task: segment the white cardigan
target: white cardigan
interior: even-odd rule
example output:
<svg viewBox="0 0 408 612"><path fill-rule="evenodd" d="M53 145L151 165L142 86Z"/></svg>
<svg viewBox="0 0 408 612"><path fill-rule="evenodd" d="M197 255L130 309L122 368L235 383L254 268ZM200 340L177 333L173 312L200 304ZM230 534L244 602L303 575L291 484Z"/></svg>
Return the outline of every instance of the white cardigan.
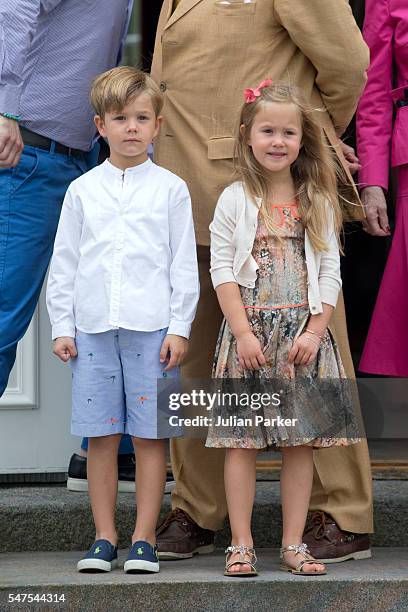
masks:
<svg viewBox="0 0 408 612"><path fill-rule="evenodd" d="M210 271L214 288L224 283L235 282L242 286L252 288L255 284L258 267L252 255L252 250L256 234L259 209L259 205L247 194L241 182L235 182L224 190L219 199L216 208L213 221L210 225L211 239L211 266ZM309 307L312 314L317 314L323 311L322 302L335 307L342 284L340 273L340 259L339 248L332 221L331 221L325 238L328 250L321 252L315 252L310 241L307 231L305 229L305 255L308 278L308 297Z"/></svg>

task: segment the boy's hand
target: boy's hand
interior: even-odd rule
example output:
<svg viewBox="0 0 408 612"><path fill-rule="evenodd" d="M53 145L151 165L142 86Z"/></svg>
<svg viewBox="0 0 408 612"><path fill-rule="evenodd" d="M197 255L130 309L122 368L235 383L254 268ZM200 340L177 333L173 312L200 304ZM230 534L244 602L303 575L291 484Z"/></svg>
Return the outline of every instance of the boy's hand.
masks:
<svg viewBox="0 0 408 612"><path fill-rule="evenodd" d="M54 342L53 353L60 358L63 362L67 362L69 359L77 356L76 344L74 338L70 337L58 337Z"/></svg>
<svg viewBox="0 0 408 612"><path fill-rule="evenodd" d="M288 359L289 363L294 363L297 365L310 365L316 358L320 345L320 341L318 337L307 332L303 332L295 341L289 353Z"/></svg>
<svg viewBox="0 0 408 612"><path fill-rule="evenodd" d="M182 361L187 353L188 341L186 338L168 333L165 338L162 345L160 353L160 363L168 362L166 368L165 366L164 371L168 371L179 365ZM168 355L170 352L170 358Z"/></svg>
<svg viewBox="0 0 408 612"><path fill-rule="evenodd" d="M260 342L252 332L248 331L237 337L237 351L240 365L243 369L254 370L259 370L266 362L266 360L262 350Z"/></svg>

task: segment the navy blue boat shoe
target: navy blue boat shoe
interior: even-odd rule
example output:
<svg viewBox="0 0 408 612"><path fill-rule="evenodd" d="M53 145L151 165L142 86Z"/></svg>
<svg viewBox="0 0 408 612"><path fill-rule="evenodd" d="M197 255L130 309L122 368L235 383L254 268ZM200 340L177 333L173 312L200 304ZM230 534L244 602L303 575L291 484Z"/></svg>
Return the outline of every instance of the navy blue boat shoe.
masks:
<svg viewBox="0 0 408 612"><path fill-rule="evenodd" d="M154 573L159 572L159 562L157 554L157 546L153 546L145 541L136 541L132 546L124 566L125 573Z"/></svg>
<svg viewBox="0 0 408 612"><path fill-rule="evenodd" d="M94 543L86 555L77 563L77 570L80 572L89 572L93 573L102 572L110 572L117 564L117 547L112 545L108 540L101 539L94 542Z"/></svg>

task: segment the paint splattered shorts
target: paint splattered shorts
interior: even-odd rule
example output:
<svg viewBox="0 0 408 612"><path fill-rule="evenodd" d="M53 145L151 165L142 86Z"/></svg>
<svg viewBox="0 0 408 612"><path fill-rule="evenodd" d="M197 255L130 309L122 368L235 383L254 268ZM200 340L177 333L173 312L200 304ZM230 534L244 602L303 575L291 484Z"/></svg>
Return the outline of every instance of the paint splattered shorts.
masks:
<svg viewBox="0 0 408 612"><path fill-rule="evenodd" d="M165 364L160 364L159 355L162 344L167 332L167 328L151 332L130 331L122 328L100 333L89 334L76 330L77 358L71 360L72 366L72 416L71 433L83 437L95 437L121 433L127 433L133 436L152 439L174 437L181 434L177 428L169 426L166 415L158 414L157 401L157 381L163 377L179 379L179 368L164 372Z"/></svg>

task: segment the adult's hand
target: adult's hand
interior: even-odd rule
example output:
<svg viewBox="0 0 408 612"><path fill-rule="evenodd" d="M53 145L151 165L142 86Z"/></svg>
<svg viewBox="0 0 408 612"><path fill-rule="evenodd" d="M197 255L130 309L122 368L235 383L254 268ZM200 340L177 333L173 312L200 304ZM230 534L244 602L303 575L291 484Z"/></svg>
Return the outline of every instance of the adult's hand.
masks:
<svg viewBox="0 0 408 612"><path fill-rule="evenodd" d="M366 215L366 219L362 222L364 230L368 233L374 236L390 236L390 230L387 212L387 205L384 193L381 187L377 186L368 186L363 189L361 193L361 199L365 209Z"/></svg>
<svg viewBox="0 0 408 612"><path fill-rule="evenodd" d="M6 118L0 115L0 168L11 168L17 165L24 146L17 120L16 120Z"/></svg>
<svg viewBox="0 0 408 612"><path fill-rule="evenodd" d="M361 167L358 157L357 157L353 148L340 140L341 148L344 156L348 165L348 168L351 174L356 173Z"/></svg>

